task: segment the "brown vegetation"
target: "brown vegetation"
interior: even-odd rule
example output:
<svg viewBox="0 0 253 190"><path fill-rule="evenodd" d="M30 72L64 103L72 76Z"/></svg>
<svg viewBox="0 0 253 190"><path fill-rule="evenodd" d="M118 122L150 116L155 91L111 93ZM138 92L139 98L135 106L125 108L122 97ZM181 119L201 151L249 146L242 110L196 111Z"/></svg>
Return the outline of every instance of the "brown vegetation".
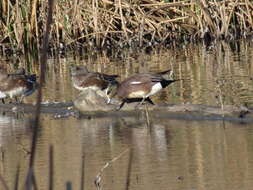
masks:
<svg viewBox="0 0 253 190"><path fill-rule="evenodd" d="M74 0L72 1L57 1L54 10L54 21L50 44L51 49L57 50L66 48L73 49L86 47L109 48L113 47L152 46L156 44L169 44L173 41L193 41L201 39L209 40L216 39L223 39L232 40L239 37L246 37L251 36L253 27L253 4L248 0L185 0L143 0L139 1L133 0L119 0L115 1L111 0L92 0L82 1ZM29 0L0 0L0 46L13 50L18 50L24 53L28 50L32 51L40 49L42 45L42 36L46 19L47 1Z"/></svg>

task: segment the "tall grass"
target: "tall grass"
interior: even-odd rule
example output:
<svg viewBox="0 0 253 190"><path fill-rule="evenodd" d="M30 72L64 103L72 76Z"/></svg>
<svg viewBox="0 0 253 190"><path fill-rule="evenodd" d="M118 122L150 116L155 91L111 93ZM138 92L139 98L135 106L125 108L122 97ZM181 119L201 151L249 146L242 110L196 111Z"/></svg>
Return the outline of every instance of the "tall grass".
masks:
<svg viewBox="0 0 253 190"><path fill-rule="evenodd" d="M61 50L67 48L87 47L108 48L112 46L121 47L154 45L158 43L166 44L176 40L180 42L183 40L190 41L202 39L223 39L232 40L239 37L247 37L252 35L253 23L253 6L252 1L246 0L226 0L222 1L216 0L143 0L139 1L133 0L119 0L115 1L107 0L90 0L82 1L75 0L71 1L57 1L54 13L54 21L50 46L52 50ZM28 0L0 0L0 34L1 38L0 43L1 47L8 47L9 49L23 51L21 52L38 50L42 47L42 28L46 21L46 12L48 7L46 1Z"/></svg>

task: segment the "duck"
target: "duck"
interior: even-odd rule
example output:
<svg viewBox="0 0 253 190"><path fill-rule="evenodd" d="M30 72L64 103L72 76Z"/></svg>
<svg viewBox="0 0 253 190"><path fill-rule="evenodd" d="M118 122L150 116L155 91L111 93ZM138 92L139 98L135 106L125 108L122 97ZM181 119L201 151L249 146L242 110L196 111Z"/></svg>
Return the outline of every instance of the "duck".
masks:
<svg viewBox="0 0 253 190"><path fill-rule="evenodd" d="M141 105L144 101L148 101L149 103L154 104L150 97L154 95L164 88L165 88L169 85L181 79L171 79L173 74L173 70L165 70L165 71L154 73L151 72L147 73L141 73L135 74L127 78L120 83L116 84L111 84L108 91L108 104L112 103L112 99L116 99L120 102L120 106L116 109L119 110L123 107L125 103L129 103L137 100L141 101L136 106Z"/></svg>
<svg viewBox="0 0 253 190"><path fill-rule="evenodd" d="M110 75L102 73L96 72L89 72L86 66L80 66L72 65L71 68L71 73L72 83L73 87L81 91L88 90L86 89L91 89L95 91L100 90L105 91L107 95L108 86L117 84L119 82L115 79L119 77L118 75Z"/></svg>
<svg viewBox="0 0 253 190"><path fill-rule="evenodd" d="M18 72L12 73L7 73L4 69L0 68L0 98L2 101L2 103L5 103L5 98L11 98L11 99L15 98L16 102L22 103L24 97L31 95L36 89L37 88L36 77L37 79L36 74L29 75L25 74L25 70L22 68L17 71ZM18 97L20 97L19 101Z"/></svg>

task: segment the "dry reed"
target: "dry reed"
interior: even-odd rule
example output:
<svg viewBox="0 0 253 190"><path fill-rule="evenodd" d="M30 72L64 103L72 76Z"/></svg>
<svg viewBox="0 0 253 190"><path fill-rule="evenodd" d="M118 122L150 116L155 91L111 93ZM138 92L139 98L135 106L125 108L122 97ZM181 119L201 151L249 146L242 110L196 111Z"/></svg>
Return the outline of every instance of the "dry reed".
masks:
<svg viewBox="0 0 253 190"><path fill-rule="evenodd" d="M54 13L54 20L52 36L50 43L50 47L54 50L58 51L67 48L71 49L79 47L84 47L111 48L109 47L149 46L157 44L167 44L175 40L181 41L185 39L189 41L203 39L223 39L232 40L238 37L247 37L252 35L253 23L253 5L251 1L247 0L228 0L224 1L212 0L166 0L162 1L154 0L143 0L139 1L129 0L119 0L117 1L105 0L100 1L96 0L76 1L58 1ZM45 1L18 0L20 1L0 0L0 37L1 35L0 47L5 47L23 52L37 50L41 48L43 32L42 28L46 21L46 11L48 6Z"/></svg>

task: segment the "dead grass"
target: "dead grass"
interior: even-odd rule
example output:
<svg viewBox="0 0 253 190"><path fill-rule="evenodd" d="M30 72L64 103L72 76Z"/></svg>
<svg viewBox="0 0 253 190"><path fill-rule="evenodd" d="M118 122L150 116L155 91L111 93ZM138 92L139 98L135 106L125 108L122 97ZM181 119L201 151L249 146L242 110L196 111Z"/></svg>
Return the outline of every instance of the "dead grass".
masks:
<svg viewBox="0 0 253 190"><path fill-rule="evenodd" d="M55 6L54 15L54 21L50 45L51 49L58 51L64 48L89 47L105 48L118 47L143 46L159 44L166 44L176 40L181 42L182 40L193 41L203 39L220 39L233 40L239 37L247 37L252 35L253 23L253 4L248 0L226 0L222 1L214 0L166 0L162 1L154 0L120 0L116 1L108 0L94 0L80 1L74 0L72 1L58 1ZM18 0L20 1L0 0L0 34L1 38L0 45L13 49L19 50L23 52L28 51L39 50L42 46L42 33L46 20L46 15L47 5L46 1Z"/></svg>

